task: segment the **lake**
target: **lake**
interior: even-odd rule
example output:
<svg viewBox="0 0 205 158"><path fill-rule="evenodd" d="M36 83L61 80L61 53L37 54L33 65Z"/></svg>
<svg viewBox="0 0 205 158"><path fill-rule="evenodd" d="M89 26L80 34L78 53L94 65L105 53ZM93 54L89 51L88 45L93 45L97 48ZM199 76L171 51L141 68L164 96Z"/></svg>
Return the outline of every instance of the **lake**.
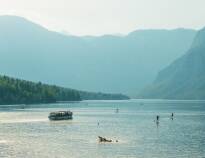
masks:
<svg viewBox="0 0 205 158"><path fill-rule="evenodd" d="M66 158L70 157L75 158L80 158L84 157L89 158L205 158L205 101L149 100L125 100L123 101L88 101L63 103L34 105L29 105L27 109L24 105L6 106L1 106L0 111L0 157L11 158ZM50 112L59 110L70 110L74 112L73 120L61 121L49 121L48 116ZM98 136L102 136L115 141L111 143L98 143ZM155 123L156 115L160 115L159 124ZM172 111L174 115L173 121L170 116ZM116 114L116 108L120 110Z"/></svg>

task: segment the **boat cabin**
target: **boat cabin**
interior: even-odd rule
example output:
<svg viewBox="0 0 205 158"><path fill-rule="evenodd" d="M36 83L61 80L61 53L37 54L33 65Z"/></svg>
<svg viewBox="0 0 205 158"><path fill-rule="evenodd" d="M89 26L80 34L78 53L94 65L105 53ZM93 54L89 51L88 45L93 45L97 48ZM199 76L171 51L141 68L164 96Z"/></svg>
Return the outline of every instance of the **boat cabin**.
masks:
<svg viewBox="0 0 205 158"><path fill-rule="evenodd" d="M70 111L58 111L56 112L51 112L48 117L50 120L67 120L72 119L72 117L73 113Z"/></svg>

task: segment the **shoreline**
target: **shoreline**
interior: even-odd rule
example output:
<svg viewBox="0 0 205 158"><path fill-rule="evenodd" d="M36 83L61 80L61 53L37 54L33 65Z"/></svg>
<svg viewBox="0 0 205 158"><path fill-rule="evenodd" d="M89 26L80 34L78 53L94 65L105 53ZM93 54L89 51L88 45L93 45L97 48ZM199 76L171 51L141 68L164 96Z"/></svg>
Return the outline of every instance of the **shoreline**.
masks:
<svg viewBox="0 0 205 158"><path fill-rule="evenodd" d="M187 100L165 99L136 99L132 98L130 99L122 99L116 100L118 99L112 100L87 100L71 101L60 101L44 103L45 102L39 103L32 103L26 104L22 103L18 104L19 103L11 104L0 104L0 108L5 107L10 107L21 106L25 108L27 107L25 106L39 105L43 105L56 104L63 103L61 104L70 103L86 103L103 102L107 103L112 102L125 102L148 103L152 102L153 103L160 103L160 102L164 103L168 102L166 103L172 103L176 102L179 103L179 102L184 103L194 103L192 102L197 103L195 102L204 103L205 101L205 100L194 100L196 99L190 100L192 99Z"/></svg>

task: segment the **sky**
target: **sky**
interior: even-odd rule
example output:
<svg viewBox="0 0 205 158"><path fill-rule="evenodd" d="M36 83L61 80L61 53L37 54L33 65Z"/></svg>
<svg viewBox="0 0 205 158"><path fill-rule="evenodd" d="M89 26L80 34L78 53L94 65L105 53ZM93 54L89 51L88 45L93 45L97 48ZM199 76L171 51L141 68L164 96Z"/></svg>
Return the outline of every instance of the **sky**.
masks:
<svg viewBox="0 0 205 158"><path fill-rule="evenodd" d="M126 34L134 30L141 29L173 29L178 27L199 29L205 26L205 0L0 0L0 15L13 15L22 16L51 30L80 36L85 35L97 35L95 36L106 34Z"/></svg>

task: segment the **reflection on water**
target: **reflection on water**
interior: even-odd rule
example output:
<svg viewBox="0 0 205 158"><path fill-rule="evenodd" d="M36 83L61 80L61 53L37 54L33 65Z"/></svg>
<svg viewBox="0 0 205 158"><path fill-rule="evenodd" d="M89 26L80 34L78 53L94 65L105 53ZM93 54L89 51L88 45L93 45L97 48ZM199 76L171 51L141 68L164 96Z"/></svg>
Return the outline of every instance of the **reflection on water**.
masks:
<svg viewBox="0 0 205 158"><path fill-rule="evenodd" d="M177 101L155 100L131 100L129 101L88 101L72 103L64 103L41 105L29 105L29 108L23 108L20 106L2 107L0 111L0 157L37 158L41 157L44 158L65 158L69 157L78 158L82 157L95 158L123 158L127 157L132 158L148 158L152 157L161 158L188 158L201 158L205 157L205 103L204 101ZM73 110L75 119L66 121L50 121L47 119L49 112L58 110ZM102 136L114 140L118 140L118 143L98 143L98 136ZM156 124L156 115L160 115L159 125ZM172 111L174 115L173 121L171 118ZM120 110L116 114L116 108Z"/></svg>

